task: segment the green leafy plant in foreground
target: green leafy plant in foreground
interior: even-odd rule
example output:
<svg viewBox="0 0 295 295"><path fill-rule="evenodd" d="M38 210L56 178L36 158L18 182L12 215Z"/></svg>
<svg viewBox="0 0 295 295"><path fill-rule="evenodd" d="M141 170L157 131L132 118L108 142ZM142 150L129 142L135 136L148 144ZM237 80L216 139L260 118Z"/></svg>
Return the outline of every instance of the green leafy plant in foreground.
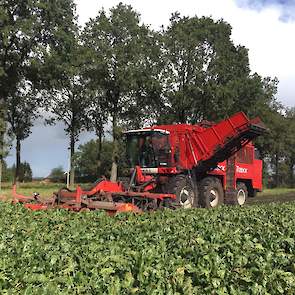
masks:
<svg viewBox="0 0 295 295"><path fill-rule="evenodd" d="M32 212L22 207L0 203L0 294L191 294L295 294L294 226L295 204L265 205L242 208L234 207L224 207L214 210L195 209L191 210L160 211L138 215L124 214L111 218L103 212L91 212L75 213L59 210Z"/></svg>

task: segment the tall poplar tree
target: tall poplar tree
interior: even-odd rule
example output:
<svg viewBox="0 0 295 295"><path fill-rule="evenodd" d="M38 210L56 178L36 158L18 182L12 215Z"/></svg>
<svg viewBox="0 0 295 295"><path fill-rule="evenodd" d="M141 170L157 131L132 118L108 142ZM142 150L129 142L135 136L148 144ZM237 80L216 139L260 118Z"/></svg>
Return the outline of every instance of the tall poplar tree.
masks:
<svg viewBox="0 0 295 295"><path fill-rule="evenodd" d="M39 117L39 113L42 100L41 96L34 90L31 83L27 81L23 81L18 84L17 90L13 96L8 96L6 100L6 119L8 123L8 134L14 138L16 142L16 160L14 180L15 183L19 181L21 164L21 142L29 136L35 119Z"/></svg>
<svg viewBox="0 0 295 295"><path fill-rule="evenodd" d="M14 97L17 93L19 84L24 80L40 86L40 82L48 73L40 74L40 69L43 65L47 56L53 48L59 47L68 37L69 24L72 19L75 6L73 0L54 1L40 0L0 0L0 159L0 163L2 163L3 154L4 136L6 128L5 123L6 110L6 105L8 97Z"/></svg>
<svg viewBox="0 0 295 295"><path fill-rule="evenodd" d="M170 122L185 122L194 123L203 119L217 121L238 111L244 111L249 114L254 114L255 110L267 107L273 97L273 93L268 93L269 86L273 81L264 79L257 74L250 74L248 52L245 47L234 44L231 38L231 26L223 20L214 21L211 17L183 17L178 13L174 13L167 28L163 30L163 59L165 63L163 70L163 84L166 100L166 114L162 115L162 120Z"/></svg>
<svg viewBox="0 0 295 295"><path fill-rule="evenodd" d="M60 64L61 68L59 73L54 73L54 77L50 77L50 82L46 97L47 99L46 108L50 113L49 118L45 119L47 123L52 125L61 122L65 125L64 129L69 138L70 162L70 185L74 186L74 159L76 143L82 130L86 129L86 118L89 106L88 93L85 89L81 70L84 64L83 59L83 48L79 46L77 38L73 36L73 42L70 46L65 48L63 54L57 52L53 54L48 61L50 68L54 62L55 63L54 67Z"/></svg>
<svg viewBox="0 0 295 295"><path fill-rule="evenodd" d="M139 117L145 107L145 102L140 105L138 103L138 97L147 98L146 92L148 81L154 80L156 85L156 80L150 68L150 64L145 61L151 61L148 56L150 46L157 46L150 40L154 40L154 35L149 28L141 24L139 14L133 10L131 6L120 3L107 13L103 10L99 11L98 16L86 24L83 35L83 39L86 47L90 49L88 65L88 76L92 81L102 92L105 97L107 111L111 121L112 127L113 147L111 180L115 182L117 175L117 168L119 153L118 147L122 120L124 121L128 120L128 113L131 107L137 105L136 109ZM152 89L157 88L152 86Z"/></svg>

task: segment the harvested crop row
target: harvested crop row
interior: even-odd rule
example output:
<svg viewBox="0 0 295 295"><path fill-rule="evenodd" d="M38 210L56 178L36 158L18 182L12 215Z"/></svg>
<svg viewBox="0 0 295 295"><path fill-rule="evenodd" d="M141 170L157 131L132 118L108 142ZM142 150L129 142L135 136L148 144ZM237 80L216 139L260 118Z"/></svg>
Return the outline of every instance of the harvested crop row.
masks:
<svg viewBox="0 0 295 295"><path fill-rule="evenodd" d="M288 204L255 206L244 208L228 207L212 210L183 210L158 212L139 215L122 215L111 218L100 212L71 213L66 211L31 212L21 207L1 203L0 232L0 293L53 294L279 294L295 294L295 245L294 241L295 215L295 204Z"/></svg>

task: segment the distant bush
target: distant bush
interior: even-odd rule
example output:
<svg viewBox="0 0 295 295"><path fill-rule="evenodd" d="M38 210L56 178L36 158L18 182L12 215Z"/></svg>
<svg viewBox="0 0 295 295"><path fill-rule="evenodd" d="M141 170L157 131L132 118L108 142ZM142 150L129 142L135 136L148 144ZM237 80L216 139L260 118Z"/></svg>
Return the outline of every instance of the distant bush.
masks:
<svg viewBox="0 0 295 295"><path fill-rule="evenodd" d="M75 154L75 182L92 182L96 180L102 176L109 178L112 164L112 142L108 141L103 141L100 156L99 153L99 144L98 140L91 140L84 144L79 146L78 150ZM120 143L120 156L119 161L118 172L119 176L126 176L126 166L125 145Z"/></svg>
<svg viewBox="0 0 295 295"><path fill-rule="evenodd" d="M58 167L53 168L50 173L48 177L45 178L49 180L52 182L64 182L66 178L66 175L64 170L62 166L58 166Z"/></svg>
<svg viewBox="0 0 295 295"><path fill-rule="evenodd" d="M20 182L31 182L32 180L32 170L29 163L28 162L24 162L20 164L19 179ZM3 164L3 170L2 181L7 182L11 182L14 180L15 172L15 165L14 165L11 167L7 167L7 165L4 161Z"/></svg>

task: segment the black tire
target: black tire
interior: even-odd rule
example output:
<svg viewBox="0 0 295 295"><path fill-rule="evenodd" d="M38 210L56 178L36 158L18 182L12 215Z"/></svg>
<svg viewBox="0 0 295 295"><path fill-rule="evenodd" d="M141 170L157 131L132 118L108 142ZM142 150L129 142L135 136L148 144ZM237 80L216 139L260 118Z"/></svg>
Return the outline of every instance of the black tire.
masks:
<svg viewBox="0 0 295 295"><path fill-rule="evenodd" d="M221 183L219 179L215 177L207 177L203 179L202 179L199 186L199 202L201 207L206 208L214 208L224 203L224 191Z"/></svg>
<svg viewBox="0 0 295 295"><path fill-rule="evenodd" d="M181 208L188 209L199 206L198 205L198 199L197 192L194 188L191 179L187 176L182 174L178 174L169 181L170 183L169 187L170 185L169 193L175 194L177 203Z"/></svg>
<svg viewBox="0 0 295 295"><path fill-rule="evenodd" d="M255 198L257 195L257 191L258 193L257 189L255 189L252 187L248 188L247 186L248 194L248 196L246 197L251 198Z"/></svg>
<svg viewBox="0 0 295 295"><path fill-rule="evenodd" d="M225 202L228 205L238 205L243 206L247 202L248 194L248 190L246 185L242 182L238 182L236 188L236 190L233 190L226 193Z"/></svg>
<svg viewBox="0 0 295 295"><path fill-rule="evenodd" d="M246 183L239 182L237 183L236 194L236 204L242 206L247 202L248 194L248 190L246 185L244 184Z"/></svg>

